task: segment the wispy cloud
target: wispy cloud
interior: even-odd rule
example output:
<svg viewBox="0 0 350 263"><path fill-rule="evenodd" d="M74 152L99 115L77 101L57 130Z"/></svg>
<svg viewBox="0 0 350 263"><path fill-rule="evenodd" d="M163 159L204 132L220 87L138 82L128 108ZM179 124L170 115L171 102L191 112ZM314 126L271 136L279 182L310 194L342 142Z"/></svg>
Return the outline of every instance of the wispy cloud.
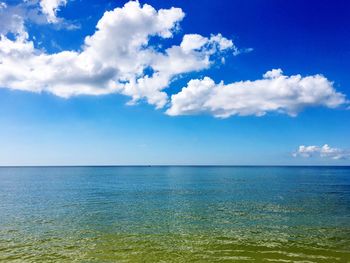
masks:
<svg viewBox="0 0 350 263"><path fill-rule="evenodd" d="M8 4L5 2L0 2L0 35L5 35L9 33L18 34L27 34L25 28L27 23L32 23L42 25L48 24L52 24L53 28L60 29L74 30L79 28L79 25L72 22L64 19L57 16L57 11L63 6L67 5L67 0L27 0L16 4Z"/></svg>
<svg viewBox="0 0 350 263"><path fill-rule="evenodd" d="M338 148L334 148L329 146L330 145L326 144L322 146L313 146L315 145L307 146L303 145L299 146L298 150L292 154L295 157L302 157L306 158L315 157L328 158L336 160L343 159L349 159L350 157L350 151Z"/></svg>
<svg viewBox="0 0 350 263"><path fill-rule="evenodd" d="M58 23L60 20L61 19L57 17L57 11L59 11L60 7L64 6L67 4L67 0L40 0L40 5L42 9L42 12L46 15L48 23Z"/></svg>

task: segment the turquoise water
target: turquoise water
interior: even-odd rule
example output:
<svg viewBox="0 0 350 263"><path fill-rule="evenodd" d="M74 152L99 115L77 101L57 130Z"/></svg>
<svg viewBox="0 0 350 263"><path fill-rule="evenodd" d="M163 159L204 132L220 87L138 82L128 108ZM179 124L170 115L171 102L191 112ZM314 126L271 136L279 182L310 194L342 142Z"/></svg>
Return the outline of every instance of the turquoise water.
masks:
<svg viewBox="0 0 350 263"><path fill-rule="evenodd" d="M0 261L7 262L286 262L350 262L350 168L344 167L65 167L34 168L0 168Z"/></svg>

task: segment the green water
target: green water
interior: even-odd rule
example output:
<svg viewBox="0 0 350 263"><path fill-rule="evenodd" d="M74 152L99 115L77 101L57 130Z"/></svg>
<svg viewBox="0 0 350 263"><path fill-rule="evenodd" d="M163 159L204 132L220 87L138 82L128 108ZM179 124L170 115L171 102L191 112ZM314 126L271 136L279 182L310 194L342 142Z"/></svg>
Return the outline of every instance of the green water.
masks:
<svg viewBox="0 0 350 263"><path fill-rule="evenodd" d="M350 262L350 168L344 167L85 167L63 168L54 167L50 168L0 168L0 262Z"/></svg>

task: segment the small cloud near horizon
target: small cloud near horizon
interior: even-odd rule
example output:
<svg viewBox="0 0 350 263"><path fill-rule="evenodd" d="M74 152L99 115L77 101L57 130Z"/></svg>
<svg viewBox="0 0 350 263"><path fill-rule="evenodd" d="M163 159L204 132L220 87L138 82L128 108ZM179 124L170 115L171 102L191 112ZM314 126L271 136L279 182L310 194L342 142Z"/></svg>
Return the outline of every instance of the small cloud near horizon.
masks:
<svg viewBox="0 0 350 263"><path fill-rule="evenodd" d="M330 147L327 143L322 146L314 146L316 145L307 146L303 145L299 146L298 150L292 154L294 158L295 157L300 157L307 158L316 157L327 158L335 160L340 160L349 159L350 157L350 150L348 150L337 148Z"/></svg>

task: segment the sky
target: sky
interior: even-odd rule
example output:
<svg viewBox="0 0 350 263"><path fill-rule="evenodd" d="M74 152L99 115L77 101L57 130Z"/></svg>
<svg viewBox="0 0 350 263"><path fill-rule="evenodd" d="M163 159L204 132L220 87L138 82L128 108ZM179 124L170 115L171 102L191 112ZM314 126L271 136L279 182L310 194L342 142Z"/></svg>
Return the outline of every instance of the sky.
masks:
<svg viewBox="0 0 350 263"><path fill-rule="evenodd" d="M350 165L350 2L345 0L290 1L276 0L231 0L209 1L161 0L133 1L103 0L0 0L0 165L288 165Z"/></svg>

